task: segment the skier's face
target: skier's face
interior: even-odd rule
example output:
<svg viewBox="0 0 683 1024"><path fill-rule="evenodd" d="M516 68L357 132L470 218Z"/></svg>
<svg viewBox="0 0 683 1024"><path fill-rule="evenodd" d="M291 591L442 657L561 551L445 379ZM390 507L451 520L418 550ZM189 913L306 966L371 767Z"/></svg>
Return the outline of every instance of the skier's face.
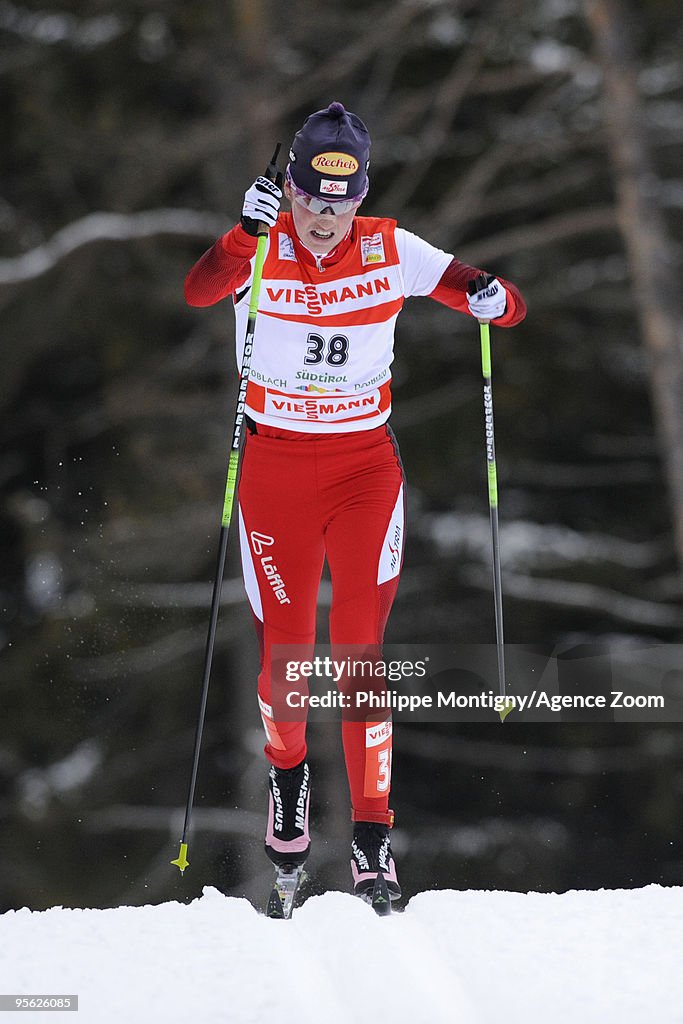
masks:
<svg viewBox="0 0 683 1024"><path fill-rule="evenodd" d="M290 201L295 228L300 239L310 250L318 255L325 255L332 251L347 234L358 207L338 216L333 213L331 206L319 213L313 213L298 201L296 196L286 182L284 188L285 197Z"/></svg>

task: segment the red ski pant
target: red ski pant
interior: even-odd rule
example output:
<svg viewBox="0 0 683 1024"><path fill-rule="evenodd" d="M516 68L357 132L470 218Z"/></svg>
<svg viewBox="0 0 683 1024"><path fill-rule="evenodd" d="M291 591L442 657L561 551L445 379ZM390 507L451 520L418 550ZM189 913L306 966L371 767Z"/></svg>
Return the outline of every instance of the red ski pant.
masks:
<svg viewBox="0 0 683 1024"><path fill-rule="evenodd" d="M258 685L259 703L267 738L265 753L270 762L283 769L295 766L307 755L305 711L296 712L297 721L277 720L273 710L272 673L274 645L293 645L312 653L315 641L317 596L325 557L333 583L329 628L333 656L335 645L381 645L388 615L396 593L402 561L404 528L404 479L394 436L386 425L357 433L313 434L276 429L257 424L257 433L247 435L239 485L240 536L244 579L259 636L261 663ZM354 820L394 823L389 804L391 769L391 718L375 713L373 722L342 719L342 738Z"/></svg>

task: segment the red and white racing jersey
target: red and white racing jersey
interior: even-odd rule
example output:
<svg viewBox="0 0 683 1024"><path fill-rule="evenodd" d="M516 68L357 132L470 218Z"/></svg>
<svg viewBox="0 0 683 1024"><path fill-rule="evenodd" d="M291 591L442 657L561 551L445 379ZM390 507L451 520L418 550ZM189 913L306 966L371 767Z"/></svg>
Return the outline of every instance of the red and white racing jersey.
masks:
<svg viewBox="0 0 683 1024"><path fill-rule="evenodd" d="M386 422L391 412L391 366L394 355L394 332L396 319L406 296L431 294L454 257L401 228L391 219L355 217L353 242L334 265L298 260L292 214L283 213L271 231L263 271L245 411L256 421L276 427L319 433L366 430ZM251 278L235 296L237 359L241 367L251 291Z"/></svg>

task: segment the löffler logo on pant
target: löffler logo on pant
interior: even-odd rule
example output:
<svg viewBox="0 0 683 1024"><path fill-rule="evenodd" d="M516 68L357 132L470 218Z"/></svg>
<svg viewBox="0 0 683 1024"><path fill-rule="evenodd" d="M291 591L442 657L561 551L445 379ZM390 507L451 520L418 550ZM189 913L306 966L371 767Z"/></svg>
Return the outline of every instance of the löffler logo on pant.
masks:
<svg viewBox="0 0 683 1024"><path fill-rule="evenodd" d="M292 603L287 595L285 584L271 555L263 554L265 548L273 546L275 542L274 537L251 530L250 537L252 548L255 554L260 557L260 564L271 588L280 605Z"/></svg>
<svg viewBox="0 0 683 1024"><path fill-rule="evenodd" d="M270 536L254 531L252 531L250 535L253 551L258 555L262 554L264 547L274 545L274 538Z"/></svg>

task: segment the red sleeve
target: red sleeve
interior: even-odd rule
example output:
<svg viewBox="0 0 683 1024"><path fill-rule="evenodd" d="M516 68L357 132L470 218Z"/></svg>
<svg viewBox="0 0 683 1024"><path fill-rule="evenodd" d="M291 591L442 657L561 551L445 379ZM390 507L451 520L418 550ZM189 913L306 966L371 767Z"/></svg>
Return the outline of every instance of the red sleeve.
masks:
<svg viewBox="0 0 683 1024"><path fill-rule="evenodd" d="M250 269L250 261L256 253L257 239L246 232L238 223L231 231L221 237L203 254L187 275L184 288L185 298L189 305L202 307L214 304L233 293L248 280Z"/></svg>
<svg viewBox="0 0 683 1024"><path fill-rule="evenodd" d="M438 284L429 296L449 307L471 315L467 302L467 281L484 272L479 269L465 264L454 258L444 272ZM505 289L507 297L506 309L504 314L492 321L496 326L511 327L521 322L526 314L526 304L519 291L516 287L501 277L496 278Z"/></svg>

